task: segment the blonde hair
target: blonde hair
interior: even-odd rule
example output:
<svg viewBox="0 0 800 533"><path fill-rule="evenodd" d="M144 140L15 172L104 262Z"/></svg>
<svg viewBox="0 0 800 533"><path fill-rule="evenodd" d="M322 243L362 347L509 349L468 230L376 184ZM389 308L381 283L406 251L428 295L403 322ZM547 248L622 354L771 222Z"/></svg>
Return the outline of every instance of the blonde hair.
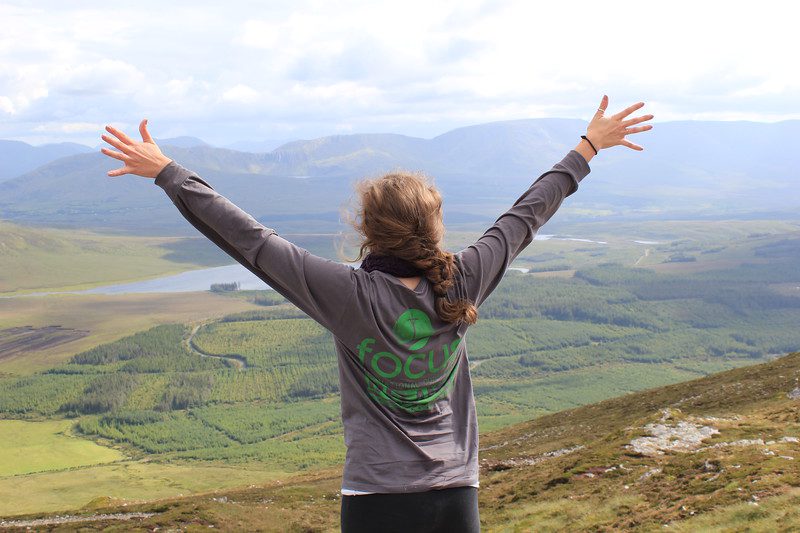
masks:
<svg viewBox="0 0 800 533"><path fill-rule="evenodd" d="M453 254L439 248L444 235L444 225L442 219L442 197L438 190L423 173L397 171L385 174L375 179L364 179L355 184L357 203L355 218L347 216L349 222L362 238L358 254L354 261L361 260L369 252L384 255L392 255L408 261L423 272L425 277L432 283L435 296L435 309L441 319L449 323L464 321L472 325L478 320L477 309L473 303L465 298L452 302L447 298L447 291L454 285L454 276L457 270Z"/></svg>

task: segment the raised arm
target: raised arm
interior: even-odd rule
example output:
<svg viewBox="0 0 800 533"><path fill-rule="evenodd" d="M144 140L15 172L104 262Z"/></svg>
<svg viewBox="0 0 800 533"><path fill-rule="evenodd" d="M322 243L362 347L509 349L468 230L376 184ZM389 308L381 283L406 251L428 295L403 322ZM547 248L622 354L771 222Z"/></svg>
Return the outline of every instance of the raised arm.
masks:
<svg viewBox="0 0 800 533"><path fill-rule="evenodd" d="M107 128L117 139L103 135L103 139L121 151L115 152L104 148L103 152L126 163L125 167L109 172L109 176L131 173L155 179L154 183L163 189L184 217L197 229L223 250L319 323L336 334L344 320L344 312L355 291L356 278L353 269L346 265L317 256L279 236L274 230L265 226L220 194L195 173L163 155L149 136L144 120L140 128L144 141L140 143L111 127Z"/></svg>
<svg viewBox="0 0 800 533"><path fill-rule="evenodd" d="M476 306L480 306L497 286L511 263L532 241L538 230L542 226L553 216L565 198L576 191L579 183L590 171L587 161L578 151L572 149L559 163L536 179L526 192L473 244L457 253L465 277L468 297Z"/></svg>
<svg viewBox="0 0 800 533"><path fill-rule="evenodd" d="M580 182L590 171L589 162L598 150L618 145L623 145L640 152L643 148L626 140L625 135L652 129L651 125L636 127L629 126L654 118L652 114L623 121L623 118L645 104L639 102L610 117L605 117L604 113L608 103L608 97L604 96L587 130L587 140L583 140L550 170L538 177L529 188L475 243L458 252L456 256L465 276L467 296L476 306L480 306L497 286L511 263L532 241L537 232L555 213L565 199L577 190Z"/></svg>

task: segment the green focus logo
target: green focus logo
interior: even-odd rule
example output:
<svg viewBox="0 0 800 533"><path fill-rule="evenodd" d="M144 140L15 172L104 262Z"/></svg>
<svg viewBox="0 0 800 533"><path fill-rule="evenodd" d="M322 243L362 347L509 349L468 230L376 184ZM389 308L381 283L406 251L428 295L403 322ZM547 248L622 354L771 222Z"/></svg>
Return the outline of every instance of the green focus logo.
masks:
<svg viewBox="0 0 800 533"><path fill-rule="evenodd" d="M395 334L401 343L409 345L409 350L414 351L421 350L428 342L434 331L429 317L420 309L408 309L399 316L393 328Z"/></svg>
<svg viewBox="0 0 800 533"><path fill-rule="evenodd" d="M373 400L392 409L398 409L411 413L430 410L437 400L448 395L453 387L459 369L457 351L462 339L455 335L443 341L439 348L426 347L435 333L429 316L421 310L411 308L404 311L397 319L393 327L393 333L397 341L408 349L400 352L379 344L374 337L366 337L356 347L358 359L363 367L366 391Z"/></svg>

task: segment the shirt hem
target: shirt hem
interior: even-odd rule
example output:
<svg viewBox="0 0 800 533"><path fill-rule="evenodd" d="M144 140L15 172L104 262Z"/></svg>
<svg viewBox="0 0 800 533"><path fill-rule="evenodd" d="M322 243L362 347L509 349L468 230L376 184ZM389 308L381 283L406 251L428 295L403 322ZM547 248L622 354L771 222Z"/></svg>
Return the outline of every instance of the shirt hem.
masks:
<svg viewBox="0 0 800 533"><path fill-rule="evenodd" d="M341 494L345 496L353 496L375 494L379 494L396 493L398 492L376 491L367 491L350 489L342 487L341 490ZM437 490L465 486L478 488L480 487L479 482L476 482L471 484L465 485L455 485L443 487L433 487L428 489L417 491L402 491L405 492L426 492L432 490Z"/></svg>

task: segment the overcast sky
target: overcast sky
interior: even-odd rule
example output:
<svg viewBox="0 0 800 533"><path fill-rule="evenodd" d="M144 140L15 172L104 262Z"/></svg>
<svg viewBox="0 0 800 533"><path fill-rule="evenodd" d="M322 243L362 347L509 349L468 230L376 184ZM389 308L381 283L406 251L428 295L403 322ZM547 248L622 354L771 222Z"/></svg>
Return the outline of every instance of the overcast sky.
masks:
<svg viewBox="0 0 800 533"><path fill-rule="evenodd" d="M795 59L798 19L784 8L791 2L635 1L583 2L391 0L349 1L136 1L125 4L90 0L0 1L0 138L21 140L35 144L68 140L96 145L107 122L131 131L147 116L154 137L190 135L221 145L240 140L309 138L342 133L392 132L429 138L459 126L501 120L542 117L590 118L605 92L612 112L640 100L658 121L688 119L775 121L800 118L800 72Z"/></svg>

